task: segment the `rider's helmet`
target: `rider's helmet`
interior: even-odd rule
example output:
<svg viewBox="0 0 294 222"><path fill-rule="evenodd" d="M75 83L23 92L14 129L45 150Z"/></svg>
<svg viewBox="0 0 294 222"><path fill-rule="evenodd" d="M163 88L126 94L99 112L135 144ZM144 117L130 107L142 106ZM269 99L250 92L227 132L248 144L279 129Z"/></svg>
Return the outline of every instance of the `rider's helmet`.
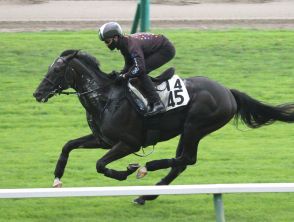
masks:
<svg viewBox="0 0 294 222"><path fill-rule="evenodd" d="M109 38L113 38L115 36L122 36L123 34L121 26L118 23L114 22L110 22L105 24L100 27L98 33L100 40L104 41Z"/></svg>

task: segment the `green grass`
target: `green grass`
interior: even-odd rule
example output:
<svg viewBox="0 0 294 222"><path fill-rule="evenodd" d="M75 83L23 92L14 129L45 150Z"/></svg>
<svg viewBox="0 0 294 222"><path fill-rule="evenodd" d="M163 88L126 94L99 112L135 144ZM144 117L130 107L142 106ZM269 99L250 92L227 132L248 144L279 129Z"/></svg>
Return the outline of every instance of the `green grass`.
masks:
<svg viewBox="0 0 294 222"><path fill-rule="evenodd" d="M0 180L0 188L17 188L50 187L53 181L53 171L62 146L68 140L88 134L90 131L85 120L85 113L75 96L63 96L55 97L46 104L36 103L32 94L51 63L63 50L72 48L84 50L98 57L103 71L121 70L124 61L118 52L111 52L97 39L96 31L75 32L5 33L0 33ZM168 64L153 73L155 75L169 66L174 66L180 76L184 77L200 75L209 77L231 88L235 88L245 92L257 99L273 104L293 102L294 96L294 31L268 31L246 30L216 31L166 30L154 30L168 36L175 45L177 50L176 57ZM222 129L208 136L200 143L197 165L189 167L173 184L244 183L294 182L294 132L293 125L280 123L254 130L249 129L240 124L238 131L231 122ZM0 221L97 221L102 222L129 221L133 222L166 221L197 221L201 222L214 221L212 195L180 195L178 196L161 196L158 200L148 203L144 206L135 206L131 203L132 197L109 197L0 200ZM227 221L246 222L265 221L294 222L294 193L288 194L236 194L224 195L225 208ZM103 150L76 150L71 155L63 179L64 187L102 186L152 185L166 175L168 170L153 172L141 180L136 180L133 175L126 181L118 182L97 174L95 168L95 162L106 152ZM178 137L169 141L157 145L153 154L145 158L140 158L133 155L111 164L112 168L123 169L132 162L143 164L149 160L174 157Z"/></svg>

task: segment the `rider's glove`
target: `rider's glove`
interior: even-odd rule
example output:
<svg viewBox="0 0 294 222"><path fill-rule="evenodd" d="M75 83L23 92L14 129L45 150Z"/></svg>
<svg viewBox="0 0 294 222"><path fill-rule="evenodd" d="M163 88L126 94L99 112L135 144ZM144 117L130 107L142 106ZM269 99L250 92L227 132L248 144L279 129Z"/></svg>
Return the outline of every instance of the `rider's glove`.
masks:
<svg viewBox="0 0 294 222"><path fill-rule="evenodd" d="M121 74L117 76L116 81L117 82L119 83L127 79L127 75L125 74Z"/></svg>
<svg viewBox="0 0 294 222"><path fill-rule="evenodd" d="M124 74L120 74L119 77L122 79L127 79L128 77L127 73L122 73Z"/></svg>

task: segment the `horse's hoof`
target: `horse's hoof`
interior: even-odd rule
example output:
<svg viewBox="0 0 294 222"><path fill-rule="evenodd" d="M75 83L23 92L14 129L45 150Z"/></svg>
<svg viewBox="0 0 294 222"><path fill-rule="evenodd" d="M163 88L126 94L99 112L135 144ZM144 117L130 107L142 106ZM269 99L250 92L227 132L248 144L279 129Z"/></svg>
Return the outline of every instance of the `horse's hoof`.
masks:
<svg viewBox="0 0 294 222"><path fill-rule="evenodd" d="M140 205L144 205L145 204L145 200L139 197L135 199L134 198L133 203Z"/></svg>
<svg viewBox="0 0 294 222"><path fill-rule="evenodd" d="M147 175L147 169L144 165L144 167L140 167L137 173L136 178L139 179L140 179Z"/></svg>
<svg viewBox="0 0 294 222"><path fill-rule="evenodd" d="M137 163L133 163L135 164L129 164L127 168L127 170L131 172L132 173L134 173L139 167L140 169L140 165Z"/></svg>
<svg viewBox="0 0 294 222"><path fill-rule="evenodd" d="M62 183L59 178L55 178L52 186L54 187L52 188L61 188L62 187Z"/></svg>

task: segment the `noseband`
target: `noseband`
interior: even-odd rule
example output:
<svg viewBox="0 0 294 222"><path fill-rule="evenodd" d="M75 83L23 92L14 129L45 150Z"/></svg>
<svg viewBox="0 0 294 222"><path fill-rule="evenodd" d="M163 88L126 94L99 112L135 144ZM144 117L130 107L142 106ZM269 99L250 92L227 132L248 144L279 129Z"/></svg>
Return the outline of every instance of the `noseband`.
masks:
<svg viewBox="0 0 294 222"><path fill-rule="evenodd" d="M44 81L45 80L50 83L50 84L54 86L54 89L56 86L57 85L57 88L53 90L49 92L45 98L47 98L51 95L53 95L53 96L58 94L62 92L63 88L62 90L61 84L58 84L58 85L54 83L53 81L46 77L44 77Z"/></svg>

